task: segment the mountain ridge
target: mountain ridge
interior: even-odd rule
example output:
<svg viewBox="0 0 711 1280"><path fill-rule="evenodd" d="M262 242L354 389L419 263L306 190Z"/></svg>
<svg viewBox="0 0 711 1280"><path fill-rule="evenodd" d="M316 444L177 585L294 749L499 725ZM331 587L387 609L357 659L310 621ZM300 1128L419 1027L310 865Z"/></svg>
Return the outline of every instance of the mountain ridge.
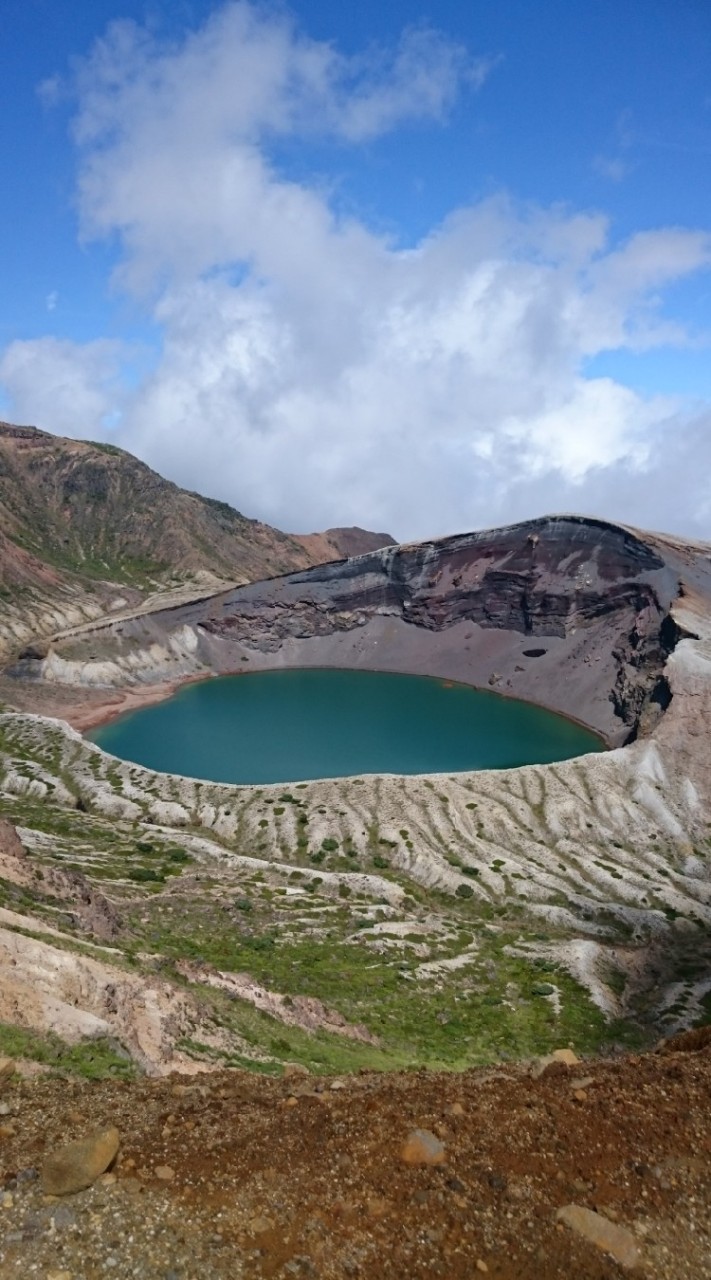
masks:
<svg viewBox="0 0 711 1280"><path fill-rule="evenodd" d="M323 558L348 556L347 533L373 540L366 531L332 531L300 539L240 513L229 504L179 487L127 452L114 445L55 436L36 427L0 422L0 649L10 653L16 646L140 603L158 591L198 588L211 591L309 567Z"/></svg>

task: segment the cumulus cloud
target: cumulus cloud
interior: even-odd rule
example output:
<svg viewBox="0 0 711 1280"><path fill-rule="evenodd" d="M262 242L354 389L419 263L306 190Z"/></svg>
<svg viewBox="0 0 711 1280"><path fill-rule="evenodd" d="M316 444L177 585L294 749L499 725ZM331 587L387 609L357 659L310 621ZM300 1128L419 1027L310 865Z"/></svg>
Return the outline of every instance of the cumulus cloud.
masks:
<svg viewBox="0 0 711 1280"><path fill-rule="evenodd" d="M121 393L119 377L122 353L121 344L101 339L84 345L45 336L39 339L14 341L0 353L0 380L15 414L15 418L72 437L101 436L105 422L116 414Z"/></svg>
<svg viewBox="0 0 711 1280"><path fill-rule="evenodd" d="M162 332L162 354L152 370L128 390L116 377L123 353L110 343L15 342L0 361L0 377L22 417L70 434L98 435L121 416L111 437L175 479L292 530L361 522L405 537L424 536L566 508L583 508L659 526L654 486L670 457L675 477L698 447L709 457L707 409L640 394L609 378L585 376L586 361L603 352L690 344L696 338L663 314L663 289L711 264L711 236L681 227L645 231L616 244L604 215L520 206L503 195L454 212L415 246L404 248L355 218L340 216L323 182L294 181L276 162L279 140L326 135L349 147L415 120L443 121L459 95L485 89L496 59L473 56L433 30L406 31L398 47L347 59L331 46L309 40L291 22L244 3L232 3L177 44L163 45L131 23L114 24L78 73L75 133L79 154L79 205L85 237L117 236L122 249L115 284L140 298ZM704 485L693 478L684 493L683 522L702 529L710 514Z"/></svg>

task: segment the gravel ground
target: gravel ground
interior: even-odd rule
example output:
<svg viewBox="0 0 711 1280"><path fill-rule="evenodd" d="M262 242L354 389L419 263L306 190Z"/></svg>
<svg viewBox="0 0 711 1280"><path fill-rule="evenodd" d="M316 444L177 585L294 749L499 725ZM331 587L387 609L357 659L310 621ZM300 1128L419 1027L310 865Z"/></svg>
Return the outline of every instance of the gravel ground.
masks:
<svg viewBox="0 0 711 1280"><path fill-rule="evenodd" d="M223 1072L209 1077L90 1083L48 1075L11 1081L0 1095L0 1278L52 1280L234 1280L267 1277L470 1280L481 1273L502 1280L607 1280L627 1273L610 1256L556 1219L557 1210L574 1202L629 1230L640 1255L635 1273L659 1280L700 1280L711 1275L711 1034L671 1041L664 1053L547 1067L537 1079L520 1067L464 1073L365 1074L334 1080L297 1074L277 1080L241 1072ZM44 1160L61 1146L107 1124L118 1126L122 1144L114 1166L87 1190L61 1197L45 1195L40 1174ZM444 1145L444 1164L408 1165L401 1154L412 1128L426 1129Z"/></svg>

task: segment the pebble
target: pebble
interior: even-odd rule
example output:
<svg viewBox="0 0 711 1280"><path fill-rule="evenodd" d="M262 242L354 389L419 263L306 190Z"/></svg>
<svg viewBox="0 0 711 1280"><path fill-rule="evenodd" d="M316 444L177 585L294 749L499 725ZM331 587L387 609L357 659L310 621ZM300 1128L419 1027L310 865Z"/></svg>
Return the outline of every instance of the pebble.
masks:
<svg viewBox="0 0 711 1280"><path fill-rule="evenodd" d="M444 1145L434 1134L427 1130L421 1129L414 1129L410 1134L401 1151L401 1158L404 1163L412 1165L439 1165L445 1162L446 1154Z"/></svg>
<svg viewBox="0 0 711 1280"><path fill-rule="evenodd" d="M256 1235L261 1235L273 1230L274 1224L271 1219L263 1215L259 1215L250 1220L248 1224L248 1229L251 1234Z"/></svg>
<svg viewBox="0 0 711 1280"><path fill-rule="evenodd" d="M57 1270L46 1273L46 1280L73 1280L72 1273L66 1270L56 1271Z"/></svg>
<svg viewBox="0 0 711 1280"><path fill-rule="evenodd" d="M64 1229L75 1225L77 1220L76 1213L65 1204L59 1204L51 1214L51 1219L54 1223L56 1228Z"/></svg>
<svg viewBox="0 0 711 1280"><path fill-rule="evenodd" d="M487 1264L481 1259L478 1259L476 1263L476 1268L478 1272L483 1273L488 1273L489 1269Z"/></svg>
<svg viewBox="0 0 711 1280"><path fill-rule="evenodd" d="M459 1102L454 1102L451 1106L449 1110L450 1115L459 1117L464 1116L465 1112L464 1106Z"/></svg>
<svg viewBox="0 0 711 1280"><path fill-rule="evenodd" d="M554 1050L550 1056L554 1062L561 1062L569 1066L579 1065L580 1060L571 1048L563 1048Z"/></svg>
<svg viewBox="0 0 711 1280"><path fill-rule="evenodd" d="M165 1165L155 1167L155 1175L159 1180L166 1181L172 1181L175 1176L175 1172L171 1166Z"/></svg>
<svg viewBox="0 0 711 1280"><path fill-rule="evenodd" d="M72 1194L91 1186L101 1174L105 1172L115 1158L119 1148L120 1138L118 1130L113 1126L96 1132L84 1139L67 1145L50 1154L41 1169L42 1186L45 1193L52 1195L63 1195Z"/></svg>
<svg viewBox="0 0 711 1280"><path fill-rule="evenodd" d="M631 1269L637 1266L640 1260L639 1248L632 1233L627 1229L609 1220L596 1212L575 1204L570 1204L559 1209L556 1216L559 1223L564 1223L574 1231L611 1256L624 1268Z"/></svg>
<svg viewBox="0 0 711 1280"><path fill-rule="evenodd" d="M385 1216L390 1206L388 1200L381 1198L373 1198L367 1202L367 1211L370 1217L379 1219Z"/></svg>

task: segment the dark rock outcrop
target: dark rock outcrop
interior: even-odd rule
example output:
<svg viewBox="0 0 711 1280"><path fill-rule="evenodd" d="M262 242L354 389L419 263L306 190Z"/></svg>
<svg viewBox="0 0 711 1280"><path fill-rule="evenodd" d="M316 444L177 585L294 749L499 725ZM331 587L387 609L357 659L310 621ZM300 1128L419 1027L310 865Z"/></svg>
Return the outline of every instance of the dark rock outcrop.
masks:
<svg viewBox="0 0 711 1280"><path fill-rule="evenodd" d="M582 665L603 662L607 673L611 657L614 673L604 693L618 726L586 714L585 699L580 707L540 691L540 698L601 727L615 740L630 740L644 723L649 728L665 707L663 666L680 635L668 612L680 589L679 567L655 542L622 527L596 520L571 517L549 518L489 532L469 534L433 542L388 548L347 562L325 566L230 593L198 623L204 633L275 654L289 641L313 639L364 628L375 615L403 622L408 628L443 636L462 626L527 639L529 644L516 649L520 671L526 672L526 659L553 660L552 677L571 648ZM494 674L486 682L506 690L511 672L497 656ZM453 675L466 679L465 663ZM531 637L550 644L530 646Z"/></svg>

